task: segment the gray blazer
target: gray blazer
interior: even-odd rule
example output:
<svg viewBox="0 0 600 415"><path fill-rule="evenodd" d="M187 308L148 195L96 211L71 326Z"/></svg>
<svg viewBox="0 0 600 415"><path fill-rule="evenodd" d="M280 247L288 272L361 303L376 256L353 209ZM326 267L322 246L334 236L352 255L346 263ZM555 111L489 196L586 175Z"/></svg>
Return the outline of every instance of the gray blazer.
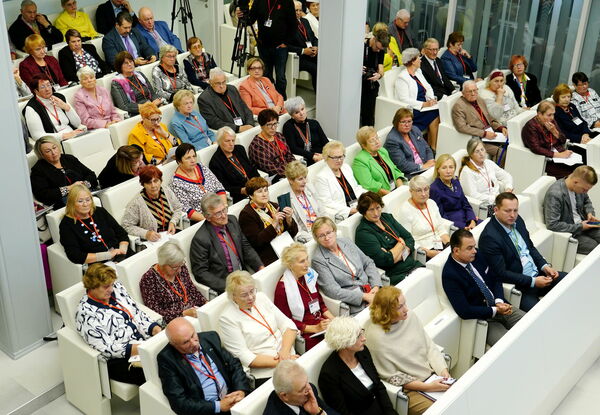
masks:
<svg viewBox="0 0 600 415"><path fill-rule="evenodd" d="M582 230L582 224L574 224L571 202L564 178L558 180L549 187L544 198L544 216L545 222L549 230L559 232L569 232L573 234L579 234ZM576 194L575 193L576 204L576 208L582 220L586 220L589 213L594 214L594 208L589 197L586 193Z"/></svg>
<svg viewBox="0 0 600 415"><path fill-rule="evenodd" d="M373 286L382 286L381 278L373 260L364 254L351 240L337 237L337 244L347 259L356 269L356 275L354 279L345 263L329 250L319 245L315 251L312 260L312 266L319 275L318 280L319 286L323 293L329 297L347 303L350 307L351 314L356 314L368 305L362 301L363 292L360 287L367 284Z"/></svg>
<svg viewBox="0 0 600 415"><path fill-rule="evenodd" d="M423 167L415 163L413 153L409 146L396 128L392 127L387 136L384 146L388 151L390 158L401 171L409 178ZM409 134L411 140L422 160L423 164L429 160L433 159L433 151L423 137L421 132L418 127L413 126Z"/></svg>
<svg viewBox="0 0 600 415"><path fill-rule="evenodd" d="M212 129L217 130L222 127L227 126L233 129L236 133L239 132L239 126L235 125L234 121L234 117L218 94L210 86L200 94L197 100L200 114L206 119L208 126ZM241 118L244 125L256 125L253 117L253 113L242 99L237 89L231 85L227 85L227 95L230 99L238 116Z"/></svg>
<svg viewBox="0 0 600 415"><path fill-rule="evenodd" d="M190 258L192 271L194 276L197 281L208 286L220 294L225 291L225 279L229 273L228 271L225 253L212 225L208 221L204 221L203 225L198 230L192 240L190 248ZM258 270L263 264L258 255L251 246L242 232L237 219L233 215L228 215L228 223L226 227L233 240L238 253L242 268L252 273Z"/></svg>

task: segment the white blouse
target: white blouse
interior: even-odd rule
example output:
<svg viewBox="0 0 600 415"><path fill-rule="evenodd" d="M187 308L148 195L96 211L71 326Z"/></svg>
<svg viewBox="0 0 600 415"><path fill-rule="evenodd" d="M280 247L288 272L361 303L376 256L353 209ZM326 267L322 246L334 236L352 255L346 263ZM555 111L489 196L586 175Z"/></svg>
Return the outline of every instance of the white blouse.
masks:
<svg viewBox="0 0 600 415"><path fill-rule="evenodd" d="M480 202L484 202L493 203L497 195L507 189L513 189L513 180L511 175L491 160L485 159L483 167L479 167L471 160L471 164L477 167L477 172L465 165L462 169L460 176L460 182L465 195L473 198Z"/></svg>
<svg viewBox="0 0 600 415"><path fill-rule="evenodd" d="M507 126L507 121L525 110L523 107L522 109L516 100L513 92L510 88L505 86L502 105L496 102L496 94L488 88L483 88L479 90L479 95L485 103L491 117L495 119L503 125Z"/></svg>
<svg viewBox="0 0 600 415"><path fill-rule="evenodd" d="M73 106L70 105L70 109L67 113L57 106L55 107L51 100L38 97L45 107L49 118L57 132L53 133L47 133L44 129L40 116L31 106L27 107L25 113L25 118L31 137L36 140L44 136L52 136L61 142L63 133L74 131L69 124L70 123L76 127L81 126L81 121ZM54 117L58 114L58 120ZM56 108L56 114L54 111Z"/></svg>
<svg viewBox="0 0 600 415"><path fill-rule="evenodd" d="M427 209L421 210L416 208L410 201L406 201L400 209L399 217L401 218L400 223L413 237L415 241L415 246L427 249L433 249L435 243L441 241L441 235L445 234L449 235L449 230L453 222L445 219L441 217L439 210L435 201L428 199L426 203ZM434 230L433 232L429 220L432 222Z"/></svg>

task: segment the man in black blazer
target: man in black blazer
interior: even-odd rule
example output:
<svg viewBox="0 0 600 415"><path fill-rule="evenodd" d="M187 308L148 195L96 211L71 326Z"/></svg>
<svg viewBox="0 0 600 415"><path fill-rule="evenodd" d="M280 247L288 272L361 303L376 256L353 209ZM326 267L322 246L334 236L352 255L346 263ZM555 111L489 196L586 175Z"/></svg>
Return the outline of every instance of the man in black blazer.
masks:
<svg viewBox="0 0 600 415"><path fill-rule="evenodd" d="M518 214L519 201L513 193L504 192L499 194L495 199L494 216L486 226L481 234L479 246L482 253L494 274L501 282L512 283L523 293L520 306L521 310L527 312L539 301L539 297L544 295L564 277L566 273L554 270L538 251L531 240L524 221Z"/></svg>
<svg viewBox="0 0 600 415"><path fill-rule="evenodd" d="M273 377L273 382L274 390L269 396L263 415L336 415L337 413L323 402L319 397L315 386L308 382L308 377L304 369L296 362L292 360L283 360L278 365L275 370Z"/></svg>
<svg viewBox="0 0 600 415"><path fill-rule="evenodd" d="M156 61L156 57L153 50L148 44L144 38L139 32L132 30L133 24L132 16L127 12L121 12L117 17L115 25L103 38L102 42L102 46L107 64L112 67L114 63L116 55L122 51L127 51L133 56L135 65L137 66L152 63Z"/></svg>
<svg viewBox="0 0 600 415"><path fill-rule="evenodd" d="M504 299L502 283L489 272L489 268L483 256L477 253L475 240L471 232L465 229L459 229L451 235L450 244L452 253L449 257L443 269L442 276L442 284L445 292L456 313L463 319L479 319L488 321L487 344L493 345L512 327L524 316L523 310L515 309Z"/></svg>
<svg viewBox="0 0 600 415"><path fill-rule="evenodd" d="M202 212L206 219L192 240L190 248L190 256L192 271L197 281L206 285L220 294L225 291L225 280L228 274L236 270L246 270L252 273L264 267L257 253L251 246L242 232L237 219L232 215L227 215L227 206L221 197L213 193L208 193L201 201Z"/></svg>
<svg viewBox="0 0 600 415"><path fill-rule="evenodd" d="M128 0L109 0L104 3L100 4L97 8L95 17L96 21L96 29L99 33L106 34L113 29L116 22L116 16L121 12L125 11L130 14L133 20L133 25L136 26L139 22Z"/></svg>
<svg viewBox="0 0 600 415"><path fill-rule="evenodd" d="M434 38L428 38L423 44L422 53L424 57L421 64L421 70L427 82L431 85L437 100L439 100L445 95L451 95L454 91L454 86L451 81L445 73L441 61L437 56L439 49L439 42Z"/></svg>
<svg viewBox="0 0 600 415"><path fill-rule="evenodd" d="M63 42L63 35L59 30L51 24L46 15L37 13L37 5L32 0L26 0L21 3L20 15L17 18L11 25L8 30L9 38L17 49L24 50L25 39L32 34L37 34L41 35L45 42L48 49L50 50L53 44Z"/></svg>
<svg viewBox="0 0 600 415"><path fill-rule="evenodd" d="M217 333L213 331L197 333L191 323L182 316L171 321L166 328L166 334L170 342L157 356L159 375L161 379L163 391L169 402L172 410L178 414L184 414L211 415L216 413L229 414L230 408L246 396L251 390L245 373L239 360L222 347L220 339Z"/></svg>
<svg viewBox="0 0 600 415"><path fill-rule="evenodd" d="M297 29L293 38L292 37L287 45L290 52L296 53L299 57L299 70L310 72L313 88L316 92L317 74L318 41L308 21L302 17L302 6L299 4L295 4L296 15L297 19Z"/></svg>

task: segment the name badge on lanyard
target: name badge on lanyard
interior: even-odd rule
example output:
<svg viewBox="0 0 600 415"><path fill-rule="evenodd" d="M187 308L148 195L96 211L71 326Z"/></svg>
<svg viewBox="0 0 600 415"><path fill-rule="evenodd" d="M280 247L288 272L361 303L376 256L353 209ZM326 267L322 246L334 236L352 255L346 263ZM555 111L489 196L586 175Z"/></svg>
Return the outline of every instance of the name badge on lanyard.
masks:
<svg viewBox="0 0 600 415"><path fill-rule="evenodd" d="M243 121L242 121L241 117L235 117L234 120L234 124L237 126L241 126L243 125Z"/></svg>
<svg viewBox="0 0 600 415"><path fill-rule="evenodd" d="M442 250L443 248L443 244L441 240L437 240L439 241L434 241L433 245L433 249L436 250Z"/></svg>
<svg viewBox="0 0 600 415"><path fill-rule="evenodd" d="M320 312L320 308L319 301L316 297L315 299L312 299L308 304L309 308L309 312L314 315Z"/></svg>
<svg viewBox="0 0 600 415"><path fill-rule="evenodd" d="M311 42L310 41L306 41L306 47L308 48L312 48L313 46Z"/></svg>
<svg viewBox="0 0 600 415"><path fill-rule="evenodd" d="M583 121L578 117L574 117L572 121L573 121L573 122L576 126L580 125Z"/></svg>
<svg viewBox="0 0 600 415"><path fill-rule="evenodd" d="M265 20L264 25L264 27L270 28L272 25L272 19L268 18L270 19Z"/></svg>

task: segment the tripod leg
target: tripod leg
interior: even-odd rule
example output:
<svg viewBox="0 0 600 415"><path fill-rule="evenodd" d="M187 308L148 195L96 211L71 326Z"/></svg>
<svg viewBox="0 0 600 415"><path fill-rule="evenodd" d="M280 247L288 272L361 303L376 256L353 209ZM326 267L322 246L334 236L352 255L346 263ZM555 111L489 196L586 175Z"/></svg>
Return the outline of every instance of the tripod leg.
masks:
<svg viewBox="0 0 600 415"><path fill-rule="evenodd" d="M190 0L183 0L185 3L185 5L189 19L190 24L192 31L193 36L194 36L195 38L196 34L193 21L193 17L191 7L189 1ZM187 31L186 34L186 40L188 39L187 36Z"/></svg>

